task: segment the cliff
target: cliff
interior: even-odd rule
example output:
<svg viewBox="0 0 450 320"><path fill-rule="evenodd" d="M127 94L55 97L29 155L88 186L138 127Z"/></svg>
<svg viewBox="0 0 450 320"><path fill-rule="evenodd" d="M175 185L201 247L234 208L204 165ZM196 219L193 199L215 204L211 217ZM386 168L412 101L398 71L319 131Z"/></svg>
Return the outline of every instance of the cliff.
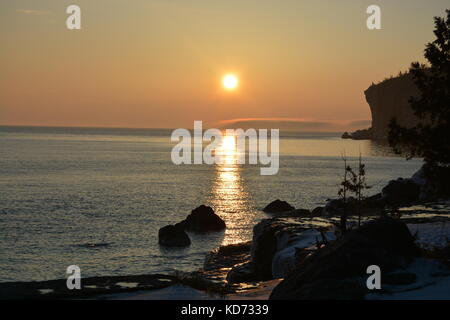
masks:
<svg viewBox="0 0 450 320"><path fill-rule="evenodd" d="M372 114L372 119L371 138L377 140L383 140L387 139L388 133L388 125L391 119L395 117L400 125L407 127L411 127L416 125L418 121L409 105L409 100L411 96L416 97L419 93L417 88L410 74L403 74L403 75L385 80L380 83L371 85L364 93Z"/></svg>

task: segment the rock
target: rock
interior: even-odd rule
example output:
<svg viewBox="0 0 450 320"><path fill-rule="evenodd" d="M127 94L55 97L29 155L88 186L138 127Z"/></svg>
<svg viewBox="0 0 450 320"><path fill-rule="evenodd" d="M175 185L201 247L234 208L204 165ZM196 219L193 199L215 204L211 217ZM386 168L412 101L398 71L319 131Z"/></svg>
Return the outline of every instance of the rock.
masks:
<svg viewBox="0 0 450 320"><path fill-rule="evenodd" d="M186 230L202 233L207 232L216 231L220 231L226 228L225 222L216 214L215 214L213 209L208 206L202 205L191 211L193 212L183 221L178 224L179 225Z"/></svg>
<svg viewBox="0 0 450 320"><path fill-rule="evenodd" d="M389 182L387 186L382 189L382 196L386 199L386 203L392 206L408 205L413 203L419 201L420 190L420 186L415 183L410 179L406 179L398 178L397 180L393 180Z"/></svg>
<svg viewBox="0 0 450 320"><path fill-rule="evenodd" d="M300 262L317 249L317 243L323 241L321 233L322 232L327 242L335 239L334 233L325 227L321 231L311 228L305 229L301 227L292 227L290 228L285 228L279 231L278 232L276 237L277 245L277 249L272 259L272 277L276 279L286 277Z"/></svg>
<svg viewBox="0 0 450 320"><path fill-rule="evenodd" d="M295 299L360 299L364 297L365 291L365 282L357 283L349 280L367 276L366 270L369 265L378 265L384 273L390 272L396 269L404 267L420 254L407 227L401 220L385 217L367 223L358 229L349 232L339 239L318 250L300 263L272 292L270 299L290 300Z"/></svg>
<svg viewBox="0 0 450 320"><path fill-rule="evenodd" d="M418 124L420 121L414 113L410 105L409 101L411 97L417 97L420 93L415 84L412 76L409 72L396 77L382 81L381 83L373 84L364 92L366 100L370 107L372 118L372 138L378 140L387 140L389 129L389 123L394 117L401 126L409 128Z"/></svg>
<svg viewBox="0 0 450 320"><path fill-rule="evenodd" d="M411 178L410 180L417 184L420 188L419 200L425 202L430 202L439 201L439 199L450 199L450 167L432 166L428 164L424 164Z"/></svg>
<svg viewBox="0 0 450 320"><path fill-rule="evenodd" d="M287 224L282 220L276 218L274 219L265 219L253 227L253 235L251 257L255 273L260 280L267 280L272 279L272 261L276 251L277 251L277 232L285 228Z"/></svg>
<svg viewBox="0 0 450 320"><path fill-rule="evenodd" d="M367 197L364 202L364 206L367 208L384 208L384 207L386 204L386 200L381 193L380 193L375 194L375 195Z"/></svg>
<svg viewBox="0 0 450 320"><path fill-rule="evenodd" d="M291 211L296 209L288 203L288 202L277 199L266 206L263 210L264 212L271 213L277 213Z"/></svg>
<svg viewBox="0 0 450 320"><path fill-rule="evenodd" d="M172 225L168 225L161 228L158 233L159 243L164 246L171 247L180 247L189 246L191 242L189 237L186 233L181 227Z"/></svg>
<svg viewBox="0 0 450 320"><path fill-rule="evenodd" d="M412 284L416 281L417 277L416 275L417 274L404 272L405 273L396 273L386 274L381 277L382 287L385 285L408 285Z"/></svg>
<svg viewBox="0 0 450 320"><path fill-rule="evenodd" d="M330 279L318 279L307 283L302 287L301 298L298 299L307 300L352 300L363 299L366 292L366 289L358 283L350 281L342 280ZM269 299L276 300L271 295ZM289 299L293 301L293 298Z"/></svg>
<svg viewBox="0 0 450 320"><path fill-rule="evenodd" d="M311 211L311 214L314 216L321 216L323 213L324 209L325 208L320 206L315 208Z"/></svg>
<svg viewBox="0 0 450 320"><path fill-rule="evenodd" d="M305 217L311 216L311 211L307 209L296 209L288 212L291 213L291 216L296 217Z"/></svg>
<svg viewBox="0 0 450 320"><path fill-rule="evenodd" d="M296 262L296 249L307 247L316 243L316 240L321 238L320 232L305 224L305 219L299 218L273 218L271 219L264 219L253 228L253 236L251 254L251 259L256 276L260 280L269 280L275 277L282 277Z"/></svg>
<svg viewBox="0 0 450 320"><path fill-rule="evenodd" d="M425 176L425 169L423 165L419 170L412 175L411 180L411 181L420 186L424 186L427 182L427 180Z"/></svg>
<svg viewBox="0 0 450 320"><path fill-rule="evenodd" d="M295 210L280 212L274 213L270 213L274 216L279 217L309 217L311 216L311 212L309 210L305 209L293 209Z"/></svg>
<svg viewBox="0 0 450 320"><path fill-rule="evenodd" d="M343 139L365 140L369 140L372 139L372 129L370 128L366 129L364 129L355 131L351 133L346 132L340 137Z"/></svg>
<svg viewBox="0 0 450 320"><path fill-rule="evenodd" d="M250 282L257 281L259 280L256 273L254 272L253 265L250 261L245 263L237 264L228 272L226 280L230 283L237 283Z"/></svg>
<svg viewBox="0 0 450 320"><path fill-rule="evenodd" d="M343 199L331 199L327 201L324 208L324 212L328 215L340 215L345 209L349 215L353 213L349 211L352 206L349 204L353 204L355 200L352 196L347 199L347 204L344 203Z"/></svg>
<svg viewBox="0 0 450 320"><path fill-rule="evenodd" d="M248 261L250 259L251 241L246 242L228 245L226 246L222 246L211 251L205 258L203 269L208 271L217 269L233 267L234 265Z"/></svg>
<svg viewBox="0 0 450 320"><path fill-rule="evenodd" d="M351 135L347 132L344 132L341 137L343 139L352 139Z"/></svg>

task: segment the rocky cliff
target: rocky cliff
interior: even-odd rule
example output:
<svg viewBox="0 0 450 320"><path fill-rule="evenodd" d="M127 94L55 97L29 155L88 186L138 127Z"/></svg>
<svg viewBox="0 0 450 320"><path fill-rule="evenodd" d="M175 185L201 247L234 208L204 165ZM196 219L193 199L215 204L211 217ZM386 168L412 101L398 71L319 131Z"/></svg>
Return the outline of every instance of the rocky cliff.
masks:
<svg viewBox="0 0 450 320"><path fill-rule="evenodd" d="M383 140L387 139L388 133L388 125L391 119L395 117L400 125L407 127L411 127L416 125L418 121L409 104L410 97L416 97L419 93L410 74L404 74L397 77L388 79L380 83L371 85L364 93L371 110L372 118L371 138L377 140Z"/></svg>

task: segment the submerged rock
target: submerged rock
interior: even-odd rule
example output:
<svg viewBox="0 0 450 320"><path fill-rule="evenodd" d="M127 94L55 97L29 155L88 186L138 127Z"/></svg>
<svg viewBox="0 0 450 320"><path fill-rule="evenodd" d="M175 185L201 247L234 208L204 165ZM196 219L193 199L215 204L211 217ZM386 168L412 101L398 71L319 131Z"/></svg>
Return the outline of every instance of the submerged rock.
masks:
<svg viewBox="0 0 450 320"><path fill-rule="evenodd" d="M186 230L202 233L207 232L216 231L220 231L226 228L226 224L214 211L211 207L202 205L191 211L191 214L187 216L185 220L176 225L179 226Z"/></svg>
<svg viewBox="0 0 450 320"><path fill-rule="evenodd" d="M263 210L264 212L271 213L275 213L286 212L295 210L295 207L291 206L288 202L277 199L266 206Z"/></svg>
<svg viewBox="0 0 450 320"><path fill-rule="evenodd" d="M158 233L159 243L164 246L171 247L180 247L189 246L191 242L189 237L186 233L181 227L172 225L168 225L161 228Z"/></svg>
<svg viewBox="0 0 450 320"><path fill-rule="evenodd" d="M300 263L273 291L270 298L286 300L299 299L362 299L366 291L365 283L347 281L352 278L366 276L367 267L371 265L377 265L385 272L389 272L397 268L402 268L420 253L407 226L397 219L385 217L367 223L360 228L348 233L342 238L318 250Z"/></svg>

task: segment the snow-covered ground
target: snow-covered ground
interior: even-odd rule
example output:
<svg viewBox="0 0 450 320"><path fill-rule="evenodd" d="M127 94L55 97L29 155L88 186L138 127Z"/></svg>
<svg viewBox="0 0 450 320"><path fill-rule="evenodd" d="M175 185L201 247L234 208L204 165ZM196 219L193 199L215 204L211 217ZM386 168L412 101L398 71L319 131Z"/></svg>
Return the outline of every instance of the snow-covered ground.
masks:
<svg viewBox="0 0 450 320"><path fill-rule="evenodd" d="M380 293L375 292L367 295L365 299L374 300L450 300L450 270L436 261L425 259L418 259L407 267L409 268L389 274L395 276L396 273L409 274L414 274L416 278L414 282L406 285L383 285L382 288L384 292Z"/></svg>
<svg viewBox="0 0 450 320"><path fill-rule="evenodd" d="M431 223L427 223L407 224L410 231L413 235L417 235L417 242L420 246L425 248L440 247L445 246L450 240L450 222L433 222Z"/></svg>
<svg viewBox="0 0 450 320"><path fill-rule="evenodd" d="M311 229L296 233L284 232L277 236L277 250L272 261L272 274L275 279L285 277L290 271L294 269L297 263L296 250L300 249L309 248L316 245L317 241L321 241L322 239L320 232L315 229ZM335 240L335 236L334 231L328 231L324 233L328 241Z"/></svg>

